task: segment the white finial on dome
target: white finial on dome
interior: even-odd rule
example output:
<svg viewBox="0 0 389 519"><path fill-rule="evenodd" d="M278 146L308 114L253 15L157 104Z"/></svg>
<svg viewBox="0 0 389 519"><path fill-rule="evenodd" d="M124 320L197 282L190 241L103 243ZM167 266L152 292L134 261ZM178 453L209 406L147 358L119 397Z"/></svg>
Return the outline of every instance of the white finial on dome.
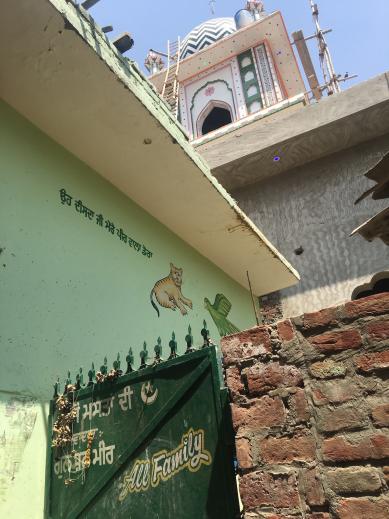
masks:
<svg viewBox="0 0 389 519"><path fill-rule="evenodd" d="M247 1L246 8L248 11L252 13L254 20L258 20L262 18L264 15L265 7L264 9L264 4L262 1L256 0L250 0L252 1Z"/></svg>
<svg viewBox="0 0 389 519"><path fill-rule="evenodd" d="M209 0L210 10L211 8L211 14L214 15L215 13L216 0Z"/></svg>
<svg viewBox="0 0 389 519"><path fill-rule="evenodd" d="M164 62L161 56L155 52L151 50L150 50L145 60L145 66L149 72L153 75L157 73L161 70L162 70L164 66Z"/></svg>

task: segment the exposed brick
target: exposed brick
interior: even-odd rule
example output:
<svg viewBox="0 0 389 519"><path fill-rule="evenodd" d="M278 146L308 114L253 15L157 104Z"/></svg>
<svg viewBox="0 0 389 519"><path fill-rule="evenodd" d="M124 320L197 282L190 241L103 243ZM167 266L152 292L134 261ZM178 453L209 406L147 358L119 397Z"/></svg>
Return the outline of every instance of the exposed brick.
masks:
<svg viewBox="0 0 389 519"><path fill-rule="evenodd" d="M226 365L238 363L244 359L255 357L271 352L271 345L270 336L266 327L256 327L231 336L225 337L221 339L221 347Z"/></svg>
<svg viewBox="0 0 389 519"><path fill-rule="evenodd" d="M372 410L372 417L375 424L381 426L385 426L389 427L389 404L383 404L376 407Z"/></svg>
<svg viewBox="0 0 389 519"><path fill-rule="evenodd" d="M389 515L389 500L387 499L350 498L340 501L337 511L339 519L388 519Z"/></svg>
<svg viewBox="0 0 389 519"><path fill-rule="evenodd" d="M322 484L317 469L313 468L314 469L304 469L301 473L301 479L305 493L306 499L309 505L314 506L320 506L324 505L326 501Z"/></svg>
<svg viewBox="0 0 389 519"><path fill-rule="evenodd" d="M281 299L281 295L279 291L269 294L265 295L259 298L262 318L264 324L272 324L283 319L282 304Z"/></svg>
<svg viewBox="0 0 389 519"><path fill-rule="evenodd" d="M241 380L240 371L238 367L234 366L226 369L226 382L228 387L234 396L235 395L243 392L244 388L244 385Z"/></svg>
<svg viewBox="0 0 389 519"><path fill-rule="evenodd" d="M267 396L261 397L263 398L254 399L250 402L251 406L247 408L245 408L232 404L232 416L234 427L236 430L240 427L252 431L257 431L267 427L284 425L286 418L286 412L283 404L281 398L271 398Z"/></svg>
<svg viewBox="0 0 389 519"><path fill-rule="evenodd" d="M365 328L365 330L368 334L370 339L376 342L380 342L389 339L389 318L384 320L374 321L368 324Z"/></svg>
<svg viewBox="0 0 389 519"><path fill-rule="evenodd" d="M294 329L292 324L290 320L284 320L286 321L279 322L277 325L278 334L280 339L287 342L293 340L294 336Z"/></svg>
<svg viewBox="0 0 389 519"><path fill-rule="evenodd" d="M338 379L334 380L321 382L315 382L312 386L312 392L314 403L319 406L334 403L338 404L340 403L344 403L351 400L362 393L359 388L351 379Z"/></svg>
<svg viewBox="0 0 389 519"><path fill-rule="evenodd" d="M251 446L249 440L245 438L236 438L236 449L238 464L241 469L249 469L253 467L253 461L252 457Z"/></svg>
<svg viewBox="0 0 389 519"><path fill-rule="evenodd" d="M304 389L298 387L295 394L291 395L289 404L291 409L295 414L297 424L298 423L305 422L309 420L310 416L309 408Z"/></svg>
<svg viewBox="0 0 389 519"><path fill-rule="evenodd" d="M256 364L245 371L249 393L253 395L259 395L276 388L299 386L302 382L302 374L295 366L282 366L278 363L274 362L269 364Z"/></svg>
<svg viewBox="0 0 389 519"><path fill-rule="evenodd" d="M373 315L377 315L385 313L389 313L389 293L381 293L383 294L378 294L347 303L345 306L345 313L347 317L352 318L356 318L368 316Z"/></svg>
<svg viewBox="0 0 389 519"><path fill-rule="evenodd" d="M268 472L254 472L243 476L240 480L240 491L242 499L246 509L250 510L256 507L265 506L272 506L282 508L297 508L299 504L299 498L296 479L293 474L271 474Z"/></svg>
<svg viewBox="0 0 389 519"><path fill-rule="evenodd" d="M278 438L272 437L264 439L259 443L260 458L265 462L270 464L287 463L291 463L294 461L306 462L315 460L315 441L313 435L308 431L301 432L291 437L282 437Z"/></svg>
<svg viewBox="0 0 389 519"><path fill-rule="evenodd" d="M345 429L353 429L365 426L368 424L368 417L366 412L357 405L355 406L343 407L338 407L333 409L327 408L322 408L318 410L317 417L317 425L319 430L323 432L333 432Z"/></svg>
<svg viewBox="0 0 389 519"><path fill-rule="evenodd" d="M323 458L327 461L335 461L377 460L389 457L389 435L378 433L373 434L360 434L350 437L340 436L323 440Z"/></svg>
<svg viewBox="0 0 389 519"><path fill-rule="evenodd" d="M356 467L351 467L347 468L338 468L327 472L327 480L328 484L333 491L339 494L364 493L370 493L375 492L381 488L381 481L379 473L376 468Z"/></svg>
<svg viewBox="0 0 389 519"><path fill-rule="evenodd" d="M352 329L348 330L344 330L328 332L308 338L309 342L317 349L321 352L331 352L342 351L348 349L356 349L361 347L362 343L362 339L359 331Z"/></svg>
<svg viewBox="0 0 389 519"><path fill-rule="evenodd" d="M303 315L303 330L312 330L318 328L326 327L332 325L336 322L336 308L330 308L328 309L324 309L320 311L312 313L308 313Z"/></svg>
<svg viewBox="0 0 389 519"><path fill-rule="evenodd" d="M378 427L389 428L389 404L384 400L386 379L378 370L389 369L389 351L371 351L384 349L389 338L389 321L383 313L389 313L389 294L383 294L288 320L284 320L271 326L261 326L223 339L222 345L226 366L226 377L234 402L232 409L234 427L237 432L236 442L238 462L243 471L240 486L247 519L296 519L303 513L308 519L389 519L389 506L384 497L389 481L389 431ZM308 366L308 374L311 378L309 399L304 391L302 372L299 367ZM314 410L316 432L322 433L318 445L308 423ZM328 510L322 483L323 471L325 475L331 514ZM348 352L339 361L327 354ZM273 357L272 342L278 339L277 357ZM297 341L296 327L307 338ZM363 318L353 325L350 320ZM240 365L247 366L241 372Z"/></svg>
<svg viewBox="0 0 389 519"><path fill-rule="evenodd" d="M323 360L325 361L315 363L310 366L309 370L312 376L319 379L326 379L345 376L346 372L346 367L343 363L334 361L330 359Z"/></svg>
<svg viewBox="0 0 389 519"><path fill-rule="evenodd" d="M389 368L389 351L385 351L381 352L377 352L358 356L354 360L356 365L358 369L364 372L370 372L376 370L385 369Z"/></svg>

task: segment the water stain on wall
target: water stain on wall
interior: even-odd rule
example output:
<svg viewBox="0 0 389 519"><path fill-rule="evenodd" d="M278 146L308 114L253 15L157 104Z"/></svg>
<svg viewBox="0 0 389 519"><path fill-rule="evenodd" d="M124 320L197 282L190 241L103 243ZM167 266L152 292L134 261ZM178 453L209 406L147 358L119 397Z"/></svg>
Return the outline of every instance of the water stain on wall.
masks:
<svg viewBox="0 0 389 519"><path fill-rule="evenodd" d="M26 445L32 434L35 424L38 410L35 399L31 397L18 395L6 397L0 394L0 504L5 503L8 491L15 478L21 463Z"/></svg>

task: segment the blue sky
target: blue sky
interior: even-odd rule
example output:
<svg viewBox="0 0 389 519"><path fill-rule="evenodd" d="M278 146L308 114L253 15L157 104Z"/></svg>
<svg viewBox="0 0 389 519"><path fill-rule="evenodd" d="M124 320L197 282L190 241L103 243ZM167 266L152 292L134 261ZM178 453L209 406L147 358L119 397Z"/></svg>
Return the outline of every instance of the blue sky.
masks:
<svg viewBox="0 0 389 519"><path fill-rule="evenodd" d="M337 73L359 74L358 79L347 82L348 86L369 78L389 69L389 0L318 0L322 28L333 27L333 32L327 36ZM150 47L165 51L167 39L176 39L179 34L182 38L195 26L203 21L212 17L208 0L168 0L164 1L102 0L89 11L100 25L114 25L114 32L108 36L113 37L125 31L131 33L135 41L134 48L125 55L138 62L142 69L145 56ZM313 25L308 0L265 0L265 7L268 12L279 10L283 13L289 33L302 28L306 36L313 34ZM245 0L216 0L216 11L214 17L234 16L235 12L245 6ZM316 59L317 53L314 41L309 43L312 54Z"/></svg>

